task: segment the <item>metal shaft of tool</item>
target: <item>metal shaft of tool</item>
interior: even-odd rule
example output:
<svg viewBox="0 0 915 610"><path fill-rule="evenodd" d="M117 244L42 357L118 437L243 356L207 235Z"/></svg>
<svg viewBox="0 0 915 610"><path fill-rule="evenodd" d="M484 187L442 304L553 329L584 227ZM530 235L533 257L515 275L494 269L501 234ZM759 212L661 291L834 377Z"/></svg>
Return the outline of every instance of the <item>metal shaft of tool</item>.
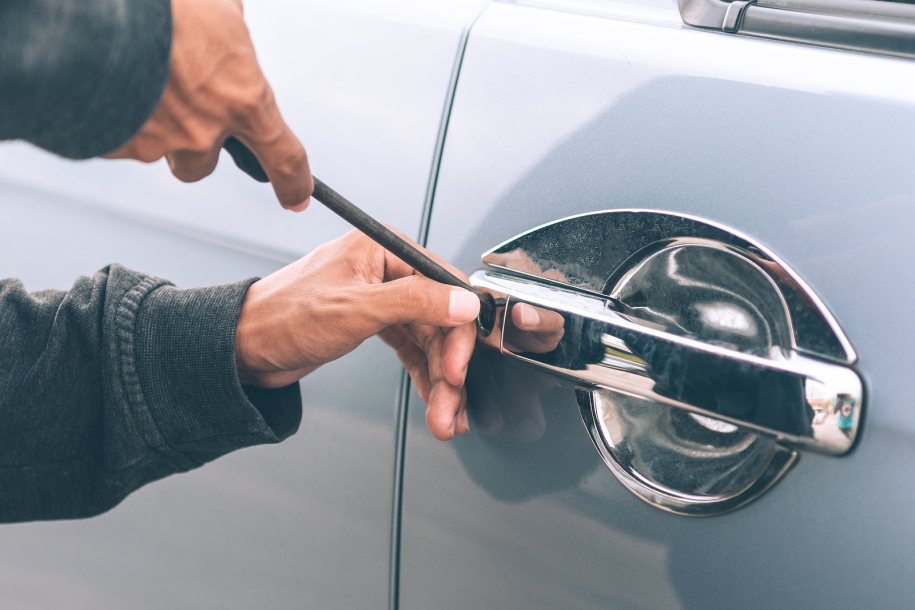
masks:
<svg viewBox="0 0 915 610"><path fill-rule="evenodd" d="M403 261L427 277L441 283L465 289L475 294L481 301L481 318L485 310L488 315L493 309L491 299L450 272L407 241L386 227L314 176L314 187L313 197L342 218Z"/></svg>
<svg viewBox="0 0 915 610"><path fill-rule="evenodd" d="M313 197L377 243L427 277L436 281L465 289L473 293L479 298L481 305L478 324L484 336L489 334L494 326L496 315L496 306L492 296L480 292L448 271L411 244L393 232L318 179L313 177L315 188ZM223 146L231 155L237 166L254 179L263 183L270 182L269 178L255 155L240 141L234 137L228 137Z"/></svg>

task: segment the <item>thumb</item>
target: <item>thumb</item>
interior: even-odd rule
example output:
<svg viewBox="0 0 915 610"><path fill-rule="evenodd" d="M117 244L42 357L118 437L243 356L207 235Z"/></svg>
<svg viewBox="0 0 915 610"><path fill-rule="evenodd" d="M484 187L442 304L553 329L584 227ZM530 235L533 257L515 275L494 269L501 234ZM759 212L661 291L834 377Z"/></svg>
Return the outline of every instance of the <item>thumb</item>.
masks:
<svg viewBox="0 0 915 610"><path fill-rule="evenodd" d="M373 319L383 328L396 324L408 324L413 323L445 327L454 327L473 322L479 314L480 304L478 297L465 289L445 285L419 275L413 275L403 278L371 286L374 298L366 299L366 305L370 311L368 318Z"/></svg>

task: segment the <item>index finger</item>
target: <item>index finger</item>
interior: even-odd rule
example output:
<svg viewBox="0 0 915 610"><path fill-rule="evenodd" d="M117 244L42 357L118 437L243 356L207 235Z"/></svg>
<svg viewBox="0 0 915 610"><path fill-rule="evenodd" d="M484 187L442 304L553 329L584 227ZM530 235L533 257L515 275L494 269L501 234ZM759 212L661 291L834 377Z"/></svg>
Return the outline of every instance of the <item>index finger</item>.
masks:
<svg viewBox="0 0 915 610"><path fill-rule="evenodd" d="M278 200L284 208L298 212L307 209L314 185L305 148L282 118L271 91L268 91L268 96L256 121L238 134L233 134L248 147L257 158L270 180Z"/></svg>

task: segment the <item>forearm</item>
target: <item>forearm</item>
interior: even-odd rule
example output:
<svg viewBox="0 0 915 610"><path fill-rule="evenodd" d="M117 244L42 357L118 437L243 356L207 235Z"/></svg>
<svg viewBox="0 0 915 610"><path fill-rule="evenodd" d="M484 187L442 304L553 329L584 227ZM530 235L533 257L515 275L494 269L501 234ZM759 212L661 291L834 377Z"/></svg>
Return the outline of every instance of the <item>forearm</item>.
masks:
<svg viewBox="0 0 915 610"><path fill-rule="evenodd" d="M171 17L170 0L4 0L0 5L0 139L23 139L63 156L73 158L89 158L110 152L121 146L137 132L153 112L160 98L168 76L171 41Z"/></svg>
<svg viewBox="0 0 915 610"><path fill-rule="evenodd" d="M233 450L250 445L277 442L296 431L302 413L298 384L275 390L243 389L238 380L234 352L235 324L248 283L180 291L161 281L112 265L91 278L80 278L69 292L27 293L15 279L0 282L0 434L0 522L86 517L108 510L138 487L169 474L189 470Z"/></svg>

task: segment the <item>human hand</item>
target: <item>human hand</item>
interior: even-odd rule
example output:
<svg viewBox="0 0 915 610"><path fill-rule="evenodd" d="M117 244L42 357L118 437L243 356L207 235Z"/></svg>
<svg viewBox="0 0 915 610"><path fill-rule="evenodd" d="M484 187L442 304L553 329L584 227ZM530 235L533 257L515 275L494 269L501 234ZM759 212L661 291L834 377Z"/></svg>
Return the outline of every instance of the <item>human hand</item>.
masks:
<svg viewBox="0 0 915 610"><path fill-rule="evenodd" d="M564 335L565 320L562 315L554 311L521 302L517 302L510 305L511 315L507 317L503 339L503 347L513 352L526 352L538 354L548 353L557 348Z"/></svg>
<svg viewBox="0 0 915 610"><path fill-rule="evenodd" d="M493 330L487 336L478 336L479 343L498 351L505 350L514 353L546 354L556 349L565 335L565 320L560 313L541 307L522 302L509 301L508 306L498 306ZM506 302L506 294L493 292L484 288L483 291L489 293L498 301Z"/></svg>
<svg viewBox="0 0 915 610"><path fill-rule="evenodd" d="M427 404L426 420L431 433L444 441L469 430L464 383L469 360L474 348L476 335L475 321L479 311L479 299L469 291L440 284L423 276L356 230L320 247L303 258L250 286L240 313L236 333L236 360L241 382L264 387L282 387L297 380L324 364L349 353L366 339L377 334L396 351L420 395ZM466 279L460 272L431 255L461 278Z"/></svg>
<svg viewBox="0 0 915 610"><path fill-rule="evenodd" d="M173 30L170 73L159 105L138 133L121 148L106 156L115 159L133 159L149 163L165 157L173 174L182 181L193 182L208 176L216 167L222 145L229 136L235 136L253 152L268 175L281 205L294 211L303 211L308 205L313 187L307 156L303 146L281 117L271 89L260 69L243 15L242 0L172 0Z"/></svg>

